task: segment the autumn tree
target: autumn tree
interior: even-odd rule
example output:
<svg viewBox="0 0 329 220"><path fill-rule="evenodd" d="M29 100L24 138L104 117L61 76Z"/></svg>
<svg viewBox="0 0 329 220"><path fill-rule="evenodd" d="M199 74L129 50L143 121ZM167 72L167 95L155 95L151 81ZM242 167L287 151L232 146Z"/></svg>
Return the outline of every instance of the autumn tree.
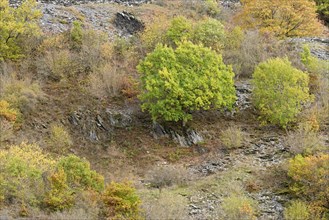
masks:
<svg viewBox="0 0 329 220"><path fill-rule="evenodd" d="M27 0L22 3L18 8L14 8L9 6L9 0L0 0L0 60L7 59L15 59L19 58L23 56L23 52L20 44L22 40L27 37L39 35L40 29L37 23L41 15L40 11L36 9L36 0Z"/></svg>
<svg viewBox="0 0 329 220"><path fill-rule="evenodd" d="M238 14L236 18L242 27L249 29L259 29L263 33L271 33L280 38L302 36L313 36L319 34L321 31L321 24L319 23L317 18L315 2L308 0L242 0L243 7L241 12Z"/></svg>
<svg viewBox="0 0 329 220"><path fill-rule="evenodd" d="M227 66L223 63L221 55L210 49L201 45L196 45L188 41L184 41L179 43L176 49L159 44L155 50L146 57L137 67L142 76L143 93L140 97L143 103L142 108L149 111L154 121L161 119L168 121L181 121L186 122L192 118L191 112L198 110L207 110L211 108L231 107L236 98L233 80L234 74L231 67Z"/></svg>

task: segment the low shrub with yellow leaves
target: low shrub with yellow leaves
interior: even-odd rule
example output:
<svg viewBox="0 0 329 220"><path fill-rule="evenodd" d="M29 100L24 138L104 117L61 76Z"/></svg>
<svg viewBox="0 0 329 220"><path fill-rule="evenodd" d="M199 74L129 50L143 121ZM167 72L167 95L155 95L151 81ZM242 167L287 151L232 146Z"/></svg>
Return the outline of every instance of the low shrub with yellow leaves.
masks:
<svg viewBox="0 0 329 220"><path fill-rule="evenodd" d="M322 215L323 217L328 216L329 212L329 204L328 200L329 196L329 183L328 179L329 173L329 154L321 154L304 157L302 155L298 155L289 161L289 165L288 174L290 177L292 182L290 186L291 191L297 196L308 200L312 209L314 213L315 211L317 216Z"/></svg>

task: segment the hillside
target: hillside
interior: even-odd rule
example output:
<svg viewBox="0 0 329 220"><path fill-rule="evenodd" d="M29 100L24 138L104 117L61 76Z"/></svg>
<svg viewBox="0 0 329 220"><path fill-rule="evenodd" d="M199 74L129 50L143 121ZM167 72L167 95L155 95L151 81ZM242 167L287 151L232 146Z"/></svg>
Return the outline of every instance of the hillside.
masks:
<svg viewBox="0 0 329 220"><path fill-rule="evenodd" d="M0 150L0 219L246 219L329 219L329 44L326 8L329 2L302 0L279 0L275 3L265 0L219 0L119 0L99 1L88 0L14 1L0 0Z"/></svg>

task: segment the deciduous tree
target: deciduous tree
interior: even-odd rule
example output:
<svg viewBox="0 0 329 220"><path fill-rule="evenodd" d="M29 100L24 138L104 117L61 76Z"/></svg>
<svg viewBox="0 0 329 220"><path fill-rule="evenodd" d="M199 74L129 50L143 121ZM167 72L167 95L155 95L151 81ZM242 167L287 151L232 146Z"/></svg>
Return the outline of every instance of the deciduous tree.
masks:
<svg viewBox="0 0 329 220"><path fill-rule="evenodd" d="M144 92L140 97L143 103L142 108L149 111L154 120L163 119L166 121L187 121L192 118L191 112L197 110L207 110L211 108L231 107L236 98L233 80L234 74L231 67L224 64L221 56L212 50L201 45L196 45L188 41L182 41L175 50L170 47L160 45L141 62L138 67L138 71L142 74L142 81Z"/></svg>
<svg viewBox="0 0 329 220"><path fill-rule="evenodd" d="M321 25L318 21L317 17L315 4L313 1L305 0L242 0L243 7L242 11L238 14L237 18L243 28L259 29L262 33L272 33L276 36L282 38L286 37L305 36L315 36L321 32Z"/></svg>
<svg viewBox="0 0 329 220"><path fill-rule="evenodd" d="M41 15L40 11L36 9L36 0L27 0L22 3L20 7L16 8L10 7L8 0L0 0L0 60L7 59L15 59L19 58L23 56L23 52L20 46L20 41L26 37L38 35L40 33L40 29L37 23Z"/></svg>

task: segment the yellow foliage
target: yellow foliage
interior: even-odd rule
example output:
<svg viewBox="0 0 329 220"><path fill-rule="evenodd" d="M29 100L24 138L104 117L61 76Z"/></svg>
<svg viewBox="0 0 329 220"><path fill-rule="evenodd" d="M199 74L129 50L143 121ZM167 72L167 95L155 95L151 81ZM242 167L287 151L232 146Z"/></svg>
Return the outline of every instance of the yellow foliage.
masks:
<svg viewBox="0 0 329 220"><path fill-rule="evenodd" d="M11 7L9 5L9 1L5 0L0 0L0 25L1 29L0 34L0 60L7 59L15 59L19 58L23 56L23 52L19 41L27 37L39 35L41 31L37 23L38 20L41 16L41 12L36 9L36 0L27 0L23 1L21 5L17 8Z"/></svg>
<svg viewBox="0 0 329 220"><path fill-rule="evenodd" d="M329 183L328 179L329 173L329 154L321 154L305 157L298 155L289 161L289 166L288 175L293 179L293 184L290 188L297 196L301 196L308 199L315 207L319 207L328 212L329 204L327 198L329 198Z"/></svg>
<svg viewBox="0 0 329 220"><path fill-rule="evenodd" d="M0 117L3 117L10 122L15 122L17 117L17 113L18 114L16 110L11 108L10 107L8 102L4 100L0 100Z"/></svg>
<svg viewBox="0 0 329 220"><path fill-rule="evenodd" d="M309 0L293 0L295 1L287 0L242 0L243 9L236 18L243 28L256 28L265 34L273 34L279 38L301 36L315 36L321 33L321 25L318 21L314 2Z"/></svg>

